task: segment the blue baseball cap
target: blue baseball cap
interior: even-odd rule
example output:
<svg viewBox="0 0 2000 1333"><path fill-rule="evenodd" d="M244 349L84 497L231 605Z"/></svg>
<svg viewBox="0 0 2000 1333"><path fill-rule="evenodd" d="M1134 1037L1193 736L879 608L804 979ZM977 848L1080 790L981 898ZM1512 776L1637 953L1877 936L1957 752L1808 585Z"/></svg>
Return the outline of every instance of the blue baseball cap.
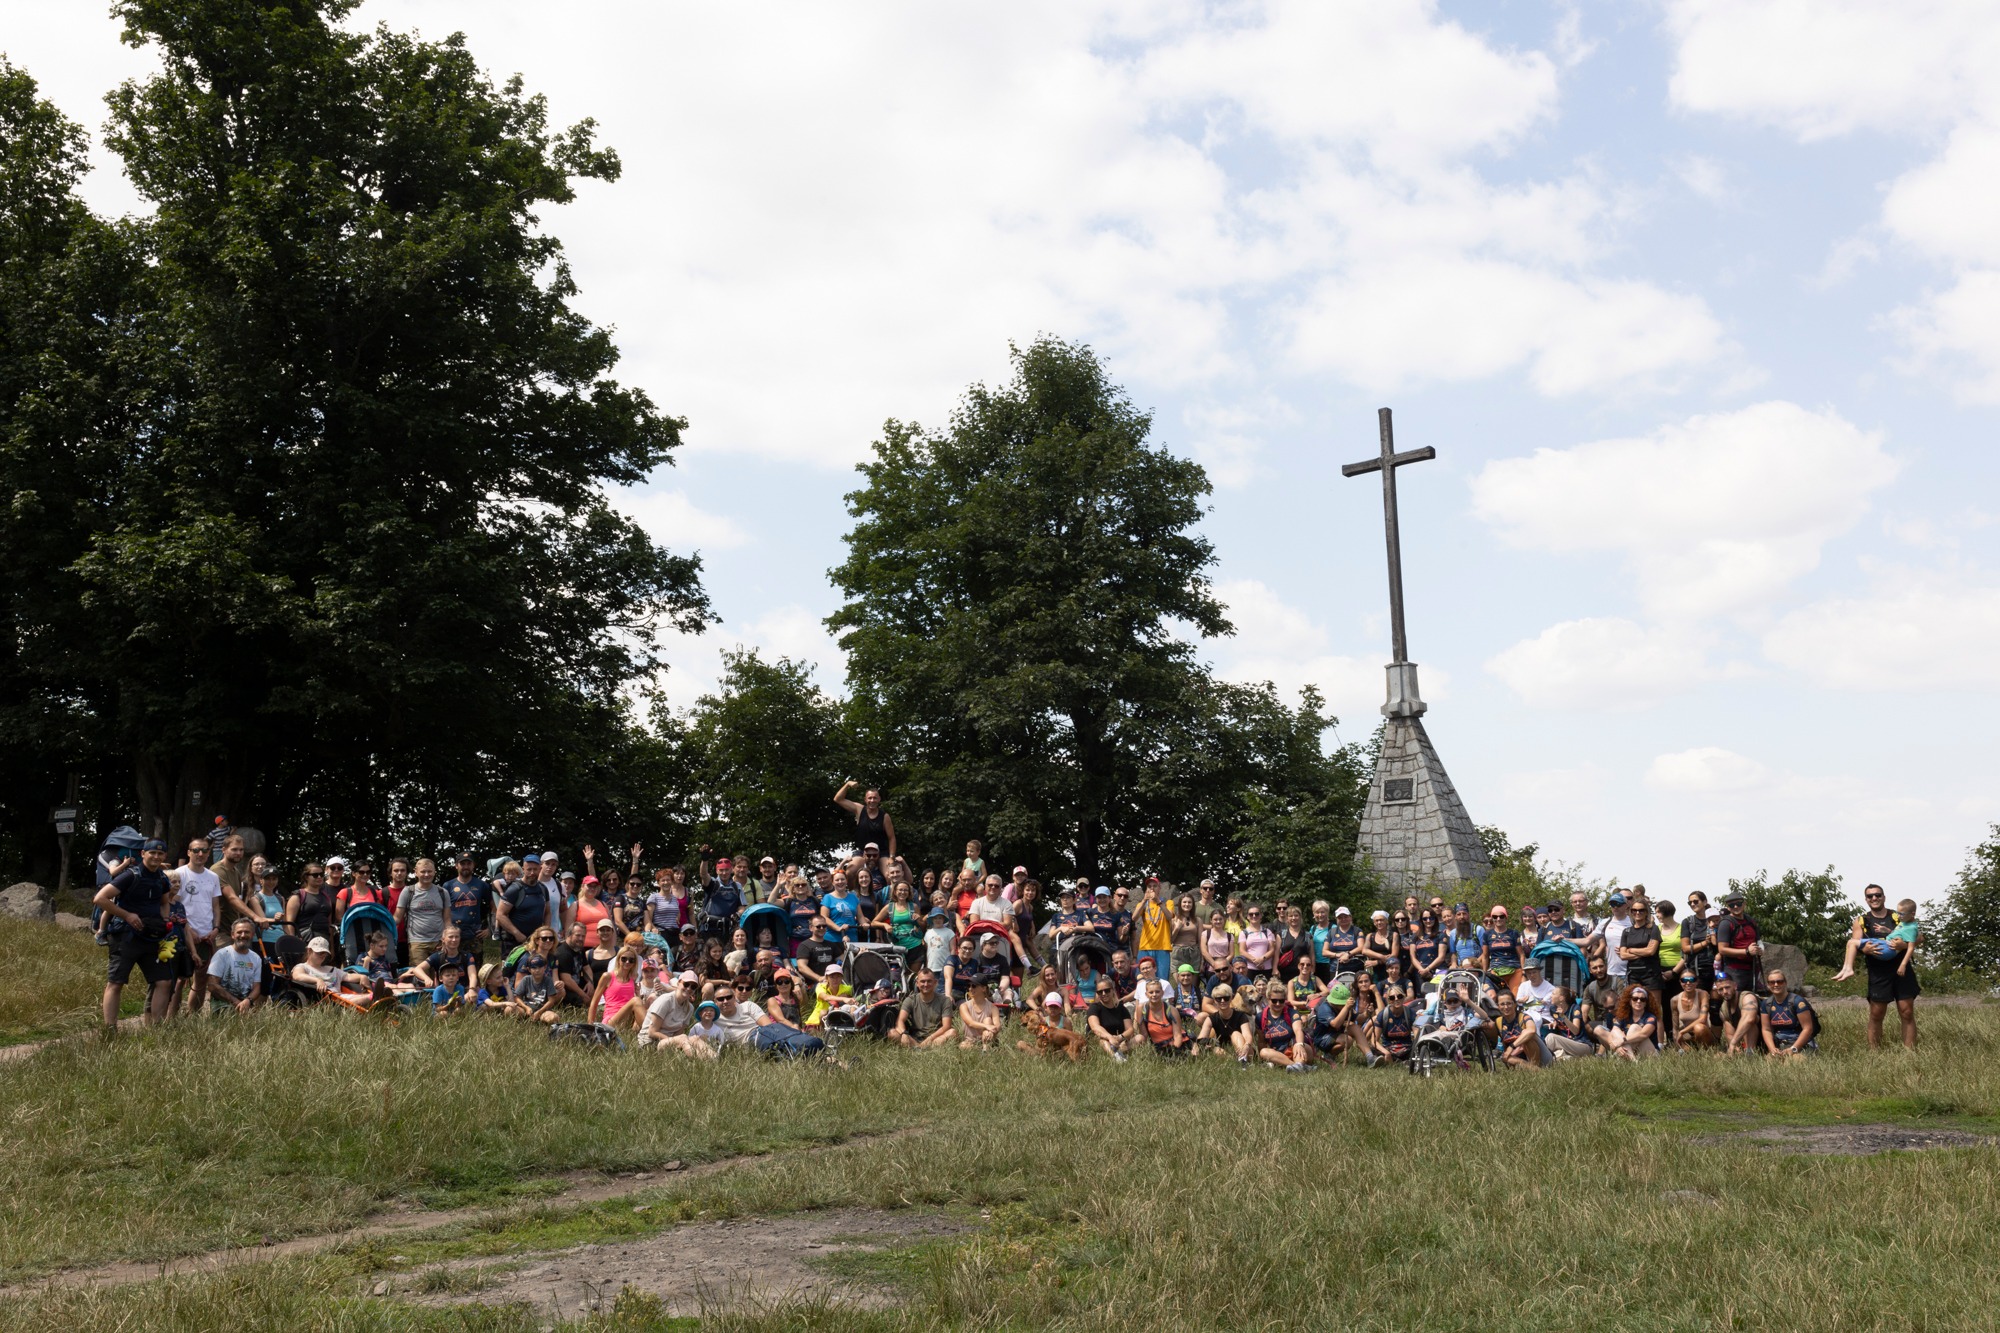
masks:
<svg viewBox="0 0 2000 1333"><path fill-rule="evenodd" d="M147 839L141 845L141 851L166 851L166 843L159 839Z"/></svg>
<svg viewBox="0 0 2000 1333"><path fill-rule="evenodd" d="M540 856L534 853L530 853L521 858L523 864L539 864L541 860Z"/></svg>
<svg viewBox="0 0 2000 1333"><path fill-rule="evenodd" d="M1614 892L1607 900L1610 905L1624 905L1627 900L1624 894Z"/></svg>

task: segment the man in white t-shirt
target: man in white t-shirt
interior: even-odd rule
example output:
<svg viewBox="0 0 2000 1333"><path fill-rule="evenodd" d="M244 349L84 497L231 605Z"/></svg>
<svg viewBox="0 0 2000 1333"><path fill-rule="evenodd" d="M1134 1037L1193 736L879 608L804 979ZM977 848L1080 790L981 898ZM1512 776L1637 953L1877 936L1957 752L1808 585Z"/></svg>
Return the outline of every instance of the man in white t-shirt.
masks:
<svg viewBox="0 0 2000 1333"><path fill-rule="evenodd" d="M1011 957L1018 958L1025 957L1025 950L1013 927L1014 909L1001 895L1002 881L998 874L989 874L985 879L981 896L973 900L966 913L968 925L991 921L1002 926L1014 951Z"/></svg>
<svg viewBox="0 0 2000 1333"><path fill-rule="evenodd" d="M1618 955L1625 932L1633 925L1625 894L1613 893L1608 900L1613 914L1601 924L1600 933L1604 946L1608 975L1621 981L1627 975L1626 961Z"/></svg>
<svg viewBox="0 0 2000 1333"><path fill-rule="evenodd" d="M256 932L252 922L246 918L238 918L233 924L230 944L214 952L201 979L206 997L242 1012L248 1012L263 1002L263 959L253 946Z"/></svg>
<svg viewBox="0 0 2000 1333"><path fill-rule="evenodd" d="M724 983L716 991L714 997L720 1011L716 1021L723 1034L723 1043L753 1047L757 1031L766 1020L761 1006L747 999L738 999L733 986Z"/></svg>
<svg viewBox="0 0 2000 1333"><path fill-rule="evenodd" d="M1542 962L1530 955L1523 958L1521 968L1522 980L1516 992L1517 999L1525 1013L1538 1024L1546 1021L1548 1016L1547 1005L1558 988L1545 979Z"/></svg>
<svg viewBox="0 0 2000 1333"><path fill-rule="evenodd" d="M226 887L209 865L210 845L206 838L194 838L189 841L187 863L169 874L179 886L179 897L195 939L192 961L195 969L188 982L186 1001L190 1011L207 996L206 968L220 944L221 904L226 902L240 918L255 916L234 891Z"/></svg>

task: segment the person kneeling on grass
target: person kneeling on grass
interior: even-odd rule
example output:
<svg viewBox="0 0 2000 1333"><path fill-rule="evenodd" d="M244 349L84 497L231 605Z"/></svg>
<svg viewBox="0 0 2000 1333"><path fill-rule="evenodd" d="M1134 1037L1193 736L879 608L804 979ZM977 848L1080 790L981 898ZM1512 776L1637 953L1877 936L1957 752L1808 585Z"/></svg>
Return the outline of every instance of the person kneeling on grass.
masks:
<svg viewBox="0 0 2000 1333"><path fill-rule="evenodd" d="M1376 1062L1396 1063L1407 1060L1412 1050L1417 1007L1405 987L1385 987L1382 1004L1374 1019L1375 1032Z"/></svg>
<svg viewBox="0 0 2000 1333"><path fill-rule="evenodd" d="M943 1049L957 1034L949 1020L949 1002L939 992L937 975L925 967L917 972L915 980L916 990L902 1000L890 1037L905 1049Z"/></svg>
<svg viewBox="0 0 2000 1333"><path fill-rule="evenodd" d="M1816 1040L1818 1025L1816 1012L1804 997L1790 991L1788 980L1783 972L1774 970L1766 975L1771 994L1760 1005L1762 1043L1767 1053L1773 1057L1796 1058L1817 1051Z"/></svg>
<svg viewBox="0 0 2000 1333"><path fill-rule="evenodd" d="M265 997L263 956L255 949L256 931L253 923L248 917L239 917L232 925L230 943L213 954L206 968L205 989L210 1003L246 1013L261 1005Z"/></svg>
<svg viewBox="0 0 2000 1333"><path fill-rule="evenodd" d="M1715 1045L1718 1039L1716 1030L1710 1026L1708 995L1698 987L1699 974L1691 971L1683 980L1681 988L1669 1005L1668 1020L1674 1046L1681 1050L1694 1050Z"/></svg>
<svg viewBox="0 0 2000 1333"><path fill-rule="evenodd" d="M1218 1055L1234 1055L1240 1066L1247 1067L1255 1053L1255 1038L1249 1016L1236 1007L1234 988L1224 981L1216 985L1203 1000L1201 1026L1198 1030L1199 1039L1213 1040Z"/></svg>

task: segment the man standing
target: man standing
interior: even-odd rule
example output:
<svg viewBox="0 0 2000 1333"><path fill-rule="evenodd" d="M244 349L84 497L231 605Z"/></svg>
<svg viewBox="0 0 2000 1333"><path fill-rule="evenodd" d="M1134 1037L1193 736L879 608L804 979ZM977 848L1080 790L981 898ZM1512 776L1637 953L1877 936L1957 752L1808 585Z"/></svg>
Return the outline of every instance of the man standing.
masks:
<svg viewBox="0 0 2000 1333"><path fill-rule="evenodd" d="M1725 915L1717 921L1714 934L1721 967L1740 995L1754 995L1762 949L1758 927L1746 914L1745 895L1732 889L1725 898Z"/></svg>
<svg viewBox="0 0 2000 1333"><path fill-rule="evenodd" d="M1610 977L1622 984L1628 973L1627 962L1620 952L1624 935L1632 923L1626 896L1615 891L1607 900L1612 910L1611 916L1599 924L1598 933L1601 948L1607 963L1607 971Z"/></svg>
<svg viewBox="0 0 2000 1333"><path fill-rule="evenodd" d="M1604 953L1604 943L1601 932L1601 923L1591 914L1587 895L1580 891L1570 894L1570 915L1562 924L1563 933L1583 951L1587 959Z"/></svg>
<svg viewBox="0 0 2000 1333"><path fill-rule="evenodd" d="M456 858L456 875L443 886L449 898L449 914L451 923L458 928L466 951L476 959L483 957L483 946L489 934L488 918L491 908L491 884L476 874L476 860L469 852L461 851Z"/></svg>
<svg viewBox="0 0 2000 1333"><path fill-rule="evenodd" d="M193 966L186 999L187 1008L192 1012L207 994L206 967L215 954L219 943L220 904L226 902L237 915L248 917L255 915L233 891L225 889L218 876L209 866L211 848L207 838L194 838L187 844L188 863L173 873L179 884L181 902L195 939Z"/></svg>
<svg viewBox="0 0 2000 1333"><path fill-rule="evenodd" d="M779 902L778 868L774 856L766 855L760 859L755 878L749 881L745 889L747 901L753 905Z"/></svg>
<svg viewBox="0 0 2000 1333"><path fill-rule="evenodd" d="M255 930L253 923L247 918L238 918L232 926L230 944L213 954L200 980L204 999L228 1006L240 1013L247 1013L259 1006L264 1000L264 959L254 948Z"/></svg>
<svg viewBox="0 0 2000 1333"><path fill-rule="evenodd" d="M1904 955L1911 946L1908 941L1890 939L1898 924L1897 916L1887 908L1883 887L1872 883L1863 891L1867 909L1853 920L1851 939L1857 942L1883 941L1885 945L1859 951L1866 965L1868 1009L1867 1040L1871 1050L1881 1046L1887 1006L1894 1001L1899 1013L1904 1047L1914 1050L1917 1045L1914 1002L1921 989L1914 969L1902 967ZM1842 981L1849 973L1834 978Z"/></svg>
<svg viewBox="0 0 2000 1333"><path fill-rule="evenodd" d="M546 923L556 930L560 927L549 917L550 897L536 875L540 858L531 853L522 863L508 862L502 872L505 883L495 904L496 919L502 935L516 944L525 944L532 933ZM517 871L522 877L515 879Z"/></svg>
<svg viewBox="0 0 2000 1333"><path fill-rule="evenodd" d="M111 878L94 896L94 905L103 911L109 944L107 979L102 1001L102 1015L107 1037L115 1035L123 987L136 964L150 987L144 1022L151 1026L164 1020L175 989L173 956L160 956L169 929L164 905L173 888L165 873L166 844L154 838L143 843L137 863L128 858L108 867Z"/></svg>
<svg viewBox="0 0 2000 1333"><path fill-rule="evenodd" d="M416 883L406 886L397 898L394 914L409 959L421 964L441 943L451 908L451 896L436 881L436 864L426 856L415 863Z"/></svg>

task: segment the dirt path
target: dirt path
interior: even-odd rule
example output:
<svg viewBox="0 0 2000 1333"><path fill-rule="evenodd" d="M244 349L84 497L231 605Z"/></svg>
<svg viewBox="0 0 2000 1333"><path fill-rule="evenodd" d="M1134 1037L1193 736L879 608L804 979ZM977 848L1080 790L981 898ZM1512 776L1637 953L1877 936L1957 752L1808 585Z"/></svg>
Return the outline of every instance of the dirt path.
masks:
<svg viewBox="0 0 2000 1333"><path fill-rule="evenodd" d="M791 1299L827 1300L849 1308L884 1308L899 1299L894 1289L830 1272L814 1260L897 1248L917 1240L963 1233L970 1223L933 1211L844 1208L785 1215L682 1224L641 1240L576 1246L563 1251L506 1259L469 1259L428 1267L375 1284L376 1297L398 1296L426 1305L527 1303L559 1320L610 1308L626 1287L659 1298L669 1316L697 1316L720 1308L767 1308Z"/></svg>
<svg viewBox="0 0 2000 1333"><path fill-rule="evenodd" d="M532 1208L600 1203L666 1184L702 1178L735 1167L773 1160L798 1153L891 1140L922 1132L919 1126L876 1134L852 1136L835 1144L818 1144L772 1153L743 1154L689 1166L676 1159L655 1170L612 1175L590 1170L565 1173L552 1177L565 1183L559 1192L482 1209L438 1209L400 1204L353 1227L252 1246L229 1247L162 1261L116 1261L95 1266L62 1270L20 1283L0 1287L0 1300L60 1285L114 1286L178 1275L214 1272L238 1263L311 1254L356 1241L400 1236L450 1224L476 1226Z"/></svg>

